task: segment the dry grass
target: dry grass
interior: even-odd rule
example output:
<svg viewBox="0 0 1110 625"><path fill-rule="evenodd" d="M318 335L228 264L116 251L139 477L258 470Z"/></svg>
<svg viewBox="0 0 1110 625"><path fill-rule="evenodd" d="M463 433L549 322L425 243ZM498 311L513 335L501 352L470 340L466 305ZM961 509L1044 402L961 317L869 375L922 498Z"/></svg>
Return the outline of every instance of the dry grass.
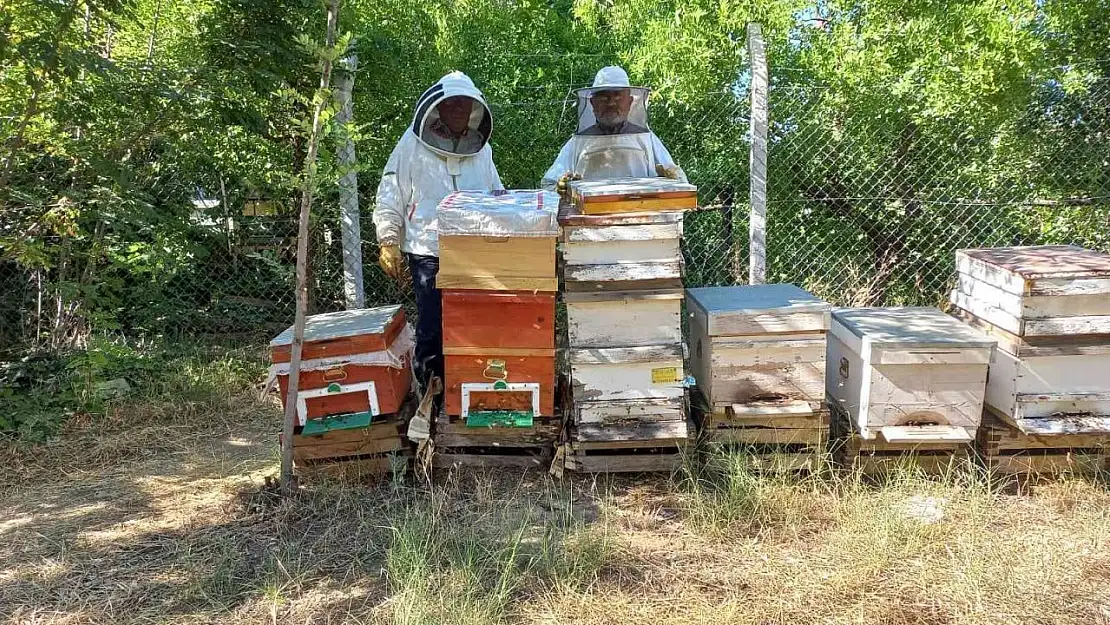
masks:
<svg viewBox="0 0 1110 625"><path fill-rule="evenodd" d="M151 401L130 402L104 423L79 424L57 443L37 448L0 447L0 618L13 623L594 623L909 624L1110 623L1110 492L1103 483L1073 478L1010 494L970 471L932 482L906 471L877 486L852 478L772 478L752 474L741 457L673 478L644 476L555 482L540 473L501 472L445 475L429 488L398 482L311 485L296 501L275 501L261 485L276 468L277 409L256 402L252 394L214 393L183 407Z"/></svg>

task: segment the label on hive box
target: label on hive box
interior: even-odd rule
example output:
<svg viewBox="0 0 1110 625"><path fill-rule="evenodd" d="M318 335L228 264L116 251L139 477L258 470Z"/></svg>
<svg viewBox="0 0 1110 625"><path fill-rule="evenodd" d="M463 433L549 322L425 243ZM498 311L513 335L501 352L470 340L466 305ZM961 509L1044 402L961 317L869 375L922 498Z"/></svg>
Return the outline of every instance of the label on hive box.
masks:
<svg viewBox="0 0 1110 625"><path fill-rule="evenodd" d="M663 368L655 368L651 370L652 380L652 384L664 384L682 381L682 379L676 367L665 367Z"/></svg>

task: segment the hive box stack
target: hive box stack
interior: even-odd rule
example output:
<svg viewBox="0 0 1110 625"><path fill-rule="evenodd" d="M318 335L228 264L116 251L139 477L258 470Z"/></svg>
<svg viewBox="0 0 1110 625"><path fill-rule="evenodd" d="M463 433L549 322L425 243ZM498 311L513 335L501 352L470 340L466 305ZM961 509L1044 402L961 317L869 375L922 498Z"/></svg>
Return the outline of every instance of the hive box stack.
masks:
<svg viewBox="0 0 1110 625"><path fill-rule="evenodd" d="M514 191L495 195L482 192L458 192L448 196L438 207L440 269L436 284L442 291L445 368L444 410L438 417L434 431L435 466L547 466L561 428L555 412L555 302L558 285L555 266L558 195L550 192Z"/></svg>
<svg viewBox="0 0 1110 625"><path fill-rule="evenodd" d="M688 438L681 314L683 294L681 249L683 211L697 206L695 186L659 178L572 182L571 199L561 211L563 296L567 312L567 358L571 379L569 403L572 423L564 450L566 469L589 472L668 471L680 466L680 448Z"/></svg>
<svg viewBox="0 0 1110 625"><path fill-rule="evenodd" d="M1003 473L1031 473L1107 467L1106 454L1110 441L1110 255L1070 246L1039 246L965 250L957 252L958 284L950 297L958 315L999 341L987 386L985 428L980 438L983 454L993 467Z"/></svg>
<svg viewBox="0 0 1110 625"><path fill-rule="evenodd" d="M295 468L299 474L329 473L352 476L390 472L407 463L409 452L403 436L412 405L407 399L411 383L412 332L399 305L378 308L353 310L310 316L306 320L297 398L297 422L292 442ZM292 326L270 342L272 362L269 382L278 381L283 406L287 398L289 368L293 331Z"/></svg>
<svg viewBox="0 0 1110 625"><path fill-rule="evenodd" d="M829 413L825 401L826 332L829 328L831 305L792 284L764 285L687 289L687 303L690 326L691 365L698 389L693 398L694 413L708 442L747 447L762 468L773 470L801 470L818 468L828 439Z"/></svg>
<svg viewBox="0 0 1110 625"><path fill-rule="evenodd" d="M933 308L857 308L833 310L827 355L826 388L834 408L833 433L845 464L862 468L866 473L879 472L910 459L927 472L943 471L955 462L969 455L981 418L988 369L995 341L975 329Z"/></svg>

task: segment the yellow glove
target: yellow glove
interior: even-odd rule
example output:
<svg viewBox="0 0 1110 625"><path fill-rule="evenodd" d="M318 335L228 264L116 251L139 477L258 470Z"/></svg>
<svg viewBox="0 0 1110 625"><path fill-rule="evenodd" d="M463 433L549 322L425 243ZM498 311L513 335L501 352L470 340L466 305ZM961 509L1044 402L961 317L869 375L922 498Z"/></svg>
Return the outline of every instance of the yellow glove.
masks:
<svg viewBox="0 0 1110 625"><path fill-rule="evenodd" d="M379 265L387 275L396 280L400 281L404 275L404 260L398 245L394 244L380 246Z"/></svg>
<svg viewBox="0 0 1110 625"><path fill-rule="evenodd" d="M580 173L568 172L562 175L558 180L556 186L556 191L566 199L568 196L570 182L583 179Z"/></svg>
<svg viewBox="0 0 1110 625"><path fill-rule="evenodd" d="M675 180L679 179L677 166L665 166L662 164L656 163L656 171L658 176Z"/></svg>

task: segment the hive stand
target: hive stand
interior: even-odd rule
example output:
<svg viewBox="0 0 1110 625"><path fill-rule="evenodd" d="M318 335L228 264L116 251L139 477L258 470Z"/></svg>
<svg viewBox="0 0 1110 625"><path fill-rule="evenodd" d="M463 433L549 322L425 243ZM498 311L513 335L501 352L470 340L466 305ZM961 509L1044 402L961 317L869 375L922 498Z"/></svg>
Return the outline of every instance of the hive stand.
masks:
<svg viewBox="0 0 1110 625"><path fill-rule="evenodd" d="M348 428L341 422L350 416L333 417L327 420L339 428L306 434L306 426L310 432L319 430L312 425L296 427L293 439L294 471L299 480L326 477L349 479L359 479L369 476L389 475L407 472L412 458L412 448L404 435L415 406L414 398L408 397L397 413L375 418L368 426Z"/></svg>
<svg viewBox="0 0 1110 625"><path fill-rule="evenodd" d="M713 452L741 452L751 456L754 468L773 473L819 471L826 465L830 423L830 412L823 402L802 402L785 405L781 402L754 402L713 409L698 390L691 393L692 415L699 432L701 441Z"/></svg>
<svg viewBox="0 0 1110 625"><path fill-rule="evenodd" d="M984 413L983 422L976 441L977 449L987 468L997 475L1030 477L1040 475L1081 474L1093 474L1110 471L1110 436L1075 433L1060 433L1048 435L1026 434L1004 417L988 410Z"/></svg>
<svg viewBox="0 0 1110 625"><path fill-rule="evenodd" d="M942 476L954 471L970 467L973 463L975 450L972 441L963 439L946 442L937 440L938 432L932 431L929 426L919 426L897 430L893 428L883 428L883 434L873 440L864 439L853 425L847 412L838 409L830 398L832 426L831 431L830 456L833 462L843 470L856 471L870 477L877 477L908 469L932 476ZM919 437L927 438L927 442L920 442Z"/></svg>

